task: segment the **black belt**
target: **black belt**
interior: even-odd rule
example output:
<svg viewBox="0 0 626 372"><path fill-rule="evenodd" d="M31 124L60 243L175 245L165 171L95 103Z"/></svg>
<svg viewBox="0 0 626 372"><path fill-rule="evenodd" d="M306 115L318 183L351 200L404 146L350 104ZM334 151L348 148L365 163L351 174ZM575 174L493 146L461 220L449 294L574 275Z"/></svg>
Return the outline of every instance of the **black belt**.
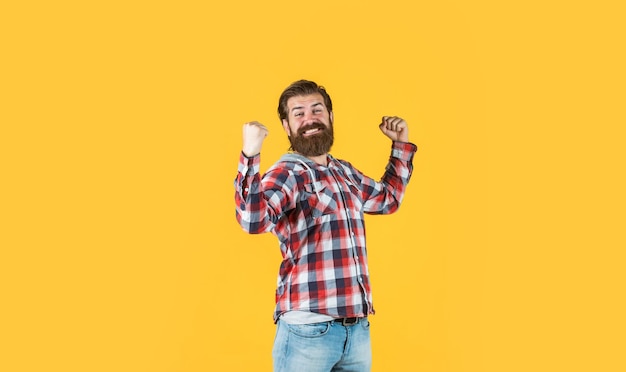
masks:
<svg viewBox="0 0 626 372"><path fill-rule="evenodd" d="M334 319L333 322L342 324L344 326L348 326L353 325L358 323L361 318L359 317L350 317L348 318L342 318Z"/></svg>

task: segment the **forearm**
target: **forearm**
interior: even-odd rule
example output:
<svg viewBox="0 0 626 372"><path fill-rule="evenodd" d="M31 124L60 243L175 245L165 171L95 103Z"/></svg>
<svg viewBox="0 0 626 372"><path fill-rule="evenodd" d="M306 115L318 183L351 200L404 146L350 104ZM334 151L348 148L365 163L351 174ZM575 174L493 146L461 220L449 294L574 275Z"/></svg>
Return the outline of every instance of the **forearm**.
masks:
<svg viewBox="0 0 626 372"><path fill-rule="evenodd" d="M235 180L235 193L236 215L238 222L246 232L254 234L269 232L274 228L283 214L293 208L293 179L288 171L275 168L269 170L262 178L259 172L260 154L248 158L242 152L239 163L238 174Z"/></svg>
<svg viewBox="0 0 626 372"><path fill-rule="evenodd" d="M241 152L240 157L237 176L234 183L235 191L234 197L235 201L236 218L241 227L247 232L254 234L267 232L271 230L272 224L269 218L268 205L264 197L261 185L261 179L259 171L260 159L260 155L256 155L251 157L247 157Z"/></svg>
<svg viewBox="0 0 626 372"><path fill-rule="evenodd" d="M392 145L391 154L384 174L379 183L371 180L372 184L366 188L367 199L364 206L365 213L373 214L388 214L396 212L404 196L405 191L412 174L413 168L412 160L417 148L414 144L394 141Z"/></svg>

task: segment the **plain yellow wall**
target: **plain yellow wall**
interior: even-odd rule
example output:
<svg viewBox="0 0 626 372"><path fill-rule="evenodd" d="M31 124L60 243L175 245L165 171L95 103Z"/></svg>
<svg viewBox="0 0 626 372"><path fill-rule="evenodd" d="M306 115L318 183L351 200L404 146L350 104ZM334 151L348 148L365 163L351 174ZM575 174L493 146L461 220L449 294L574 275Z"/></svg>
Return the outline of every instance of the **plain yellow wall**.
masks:
<svg viewBox="0 0 626 372"><path fill-rule="evenodd" d="M382 115L402 115L409 123L411 140L420 146L405 203L396 215L368 217L369 253L377 315L372 318L374 371L626 371L624 305L624 160L625 93L624 12L618 1L380 1L84 2L58 1L8 2L0 7L0 188L0 371L124 372L270 371L271 365L273 295L280 254L273 235L248 236L236 224L232 191L244 122L258 119L271 129L262 154L263 171L289 146L276 115L277 95L292 81L306 77L326 86L335 103L336 144L332 152L374 177L382 175L390 144L376 129Z"/></svg>

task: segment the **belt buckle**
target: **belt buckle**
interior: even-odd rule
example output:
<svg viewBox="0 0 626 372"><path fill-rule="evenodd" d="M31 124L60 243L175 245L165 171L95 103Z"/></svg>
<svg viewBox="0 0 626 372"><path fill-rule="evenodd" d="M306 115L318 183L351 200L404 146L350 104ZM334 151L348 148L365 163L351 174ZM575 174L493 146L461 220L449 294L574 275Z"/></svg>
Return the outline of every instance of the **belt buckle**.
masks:
<svg viewBox="0 0 626 372"><path fill-rule="evenodd" d="M359 319L358 317L354 317L350 318L342 318L341 320L341 324L344 326L350 326L355 324L358 323Z"/></svg>

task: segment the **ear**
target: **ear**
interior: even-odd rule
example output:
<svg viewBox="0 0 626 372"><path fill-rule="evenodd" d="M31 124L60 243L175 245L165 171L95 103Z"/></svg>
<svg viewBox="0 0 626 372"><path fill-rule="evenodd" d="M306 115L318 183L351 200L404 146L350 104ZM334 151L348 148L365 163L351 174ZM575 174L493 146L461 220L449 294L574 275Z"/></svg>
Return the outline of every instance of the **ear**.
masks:
<svg viewBox="0 0 626 372"><path fill-rule="evenodd" d="M282 124L285 131L288 137L290 136L290 131L289 124L287 119L282 119Z"/></svg>
<svg viewBox="0 0 626 372"><path fill-rule="evenodd" d="M334 116L332 110L329 114L330 119L330 123L333 124L334 122Z"/></svg>

